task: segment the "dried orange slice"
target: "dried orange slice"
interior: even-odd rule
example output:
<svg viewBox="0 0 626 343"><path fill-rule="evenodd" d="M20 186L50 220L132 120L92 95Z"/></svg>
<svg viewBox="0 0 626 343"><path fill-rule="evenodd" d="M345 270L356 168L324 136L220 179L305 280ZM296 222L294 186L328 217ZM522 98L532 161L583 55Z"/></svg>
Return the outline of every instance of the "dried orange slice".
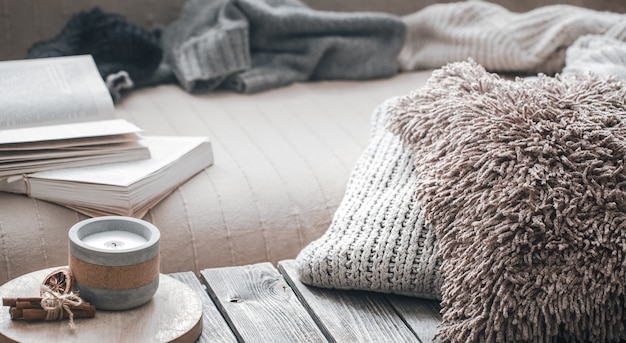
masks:
<svg viewBox="0 0 626 343"><path fill-rule="evenodd" d="M61 294L69 294L73 289L73 276L71 270L67 267L62 267L54 270L45 277L43 284L47 286L54 292Z"/></svg>

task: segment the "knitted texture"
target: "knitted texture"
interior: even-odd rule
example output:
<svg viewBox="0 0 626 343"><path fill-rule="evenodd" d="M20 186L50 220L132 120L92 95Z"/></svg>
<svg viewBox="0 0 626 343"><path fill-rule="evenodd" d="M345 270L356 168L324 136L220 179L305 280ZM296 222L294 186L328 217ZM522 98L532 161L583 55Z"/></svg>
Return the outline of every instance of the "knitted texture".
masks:
<svg viewBox="0 0 626 343"><path fill-rule="evenodd" d="M421 208L416 201L415 186L416 182L411 152L403 146L398 138L384 129L389 101L377 109L374 114L374 131L370 143L356 164L349 181L344 198L336 212L329 228L322 237L314 241L304 248L296 258L299 275L302 282L319 287L376 291L402 294L434 299L440 298L440 286L442 282L441 259L437 257L434 236L430 228L425 225Z"/></svg>
<svg viewBox="0 0 626 343"><path fill-rule="evenodd" d="M183 7L178 18L164 29L162 33L162 44L164 51L164 59L171 67L180 85L189 92L199 92L212 90L216 88L230 75L250 68L251 64L248 37L248 24L246 19L243 15L234 5L234 0L217 0L213 1L195 0L188 0Z"/></svg>
<svg viewBox="0 0 626 343"><path fill-rule="evenodd" d="M103 79L120 71L126 71L134 83L139 83L143 80L149 78L159 65L162 58L162 51L156 34L127 21L120 15L104 12L97 7L88 12L81 12L73 16L59 34L50 40L36 43L27 51L27 58L35 58L91 54Z"/></svg>
<svg viewBox="0 0 626 343"><path fill-rule="evenodd" d="M563 75L576 74L585 74L590 72L603 77L615 77L626 82L626 41L622 41L608 37L596 35L588 35L579 38L567 49L566 60L566 64L562 72Z"/></svg>
<svg viewBox="0 0 626 343"><path fill-rule="evenodd" d="M444 342L549 342L557 338L569 341L600 342L626 340L626 168L626 86L619 81L591 76L576 78L551 78L544 75L532 80L504 80L472 62L450 64L435 72L425 87L399 100L391 110L390 127L413 151L418 202L422 204L426 222L433 225L446 277L442 289L443 321L438 335Z"/></svg>
<svg viewBox="0 0 626 343"><path fill-rule="evenodd" d="M612 30L615 24L623 28L626 15L592 10L574 6L561 5L545 6L523 13L514 13L496 4L480 1L467 1L448 4L433 5L403 18L407 26L407 37L405 45L399 55L399 60L403 70L439 68L448 63L462 61L472 58L488 70L502 72L535 73L539 72L551 74L561 71L565 60L565 48L569 46L580 36L587 34L602 34Z"/></svg>
<svg viewBox="0 0 626 343"><path fill-rule="evenodd" d="M309 80L347 79L354 80L393 76L399 69L397 56L404 42L405 27L399 17L381 13L346 13L319 11L310 8L296 0L219 0L215 1L187 0L179 18L163 31L163 44L167 61L172 67L181 85L187 90L193 92L210 90L220 87L246 93L252 93Z"/></svg>

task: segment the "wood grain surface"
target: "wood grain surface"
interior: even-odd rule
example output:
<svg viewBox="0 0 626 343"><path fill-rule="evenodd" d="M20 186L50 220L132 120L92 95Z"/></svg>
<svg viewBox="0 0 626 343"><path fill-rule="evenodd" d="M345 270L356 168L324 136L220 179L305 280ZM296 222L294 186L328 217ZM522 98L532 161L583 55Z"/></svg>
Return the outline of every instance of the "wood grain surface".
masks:
<svg viewBox="0 0 626 343"><path fill-rule="evenodd" d="M321 331L298 300L292 290L279 273L269 262L239 267L229 267L201 270L201 278L207 286L208 293L221 310L239 340L246 342L305 342L310 343L327 341Z"/></svg>
<svg viewBox="0 0 626 343"><path fill-rule="evenodd" d="M146 343L161 342L195 342L202 331L202 303L196 292L183 283L169 276L161 274L159 288L150 302L138 308L124 311L97 311L94 319L75 319L77 331L71 331L68 326L68 320L31 322L11 320L8 311L8 307L4 307L0 313L0 342L62 342L66 343L91 342L105 343L110 342ZM51 268L26 274L10 281L0 287L0 297L20 297L39 296L39 286L47 274L55 268Z"/></svg>
<svg viewBox="0 0 626 343"><path fill-rule="evenodd" d="M279 268L287 281L296 292L299 298L314 315L315 319L329 337L329 341L342 342L418 342L416 334L409 328L386 299L384 294L364 291L340 291L306 286L299 281L293 260L279 262Z"/></svg>
<svg viewBox="0 0 626 343"><path fill-rule="evenodd" d="M184 283L194 290L200 297L203 307L203 316L202 333L197 342L198 343L233 343L238 341L230 329L227 322L208 295L205 286L201 284L196 275L192 272L181 272L179 273L173 273L168 275Z"/></svg>

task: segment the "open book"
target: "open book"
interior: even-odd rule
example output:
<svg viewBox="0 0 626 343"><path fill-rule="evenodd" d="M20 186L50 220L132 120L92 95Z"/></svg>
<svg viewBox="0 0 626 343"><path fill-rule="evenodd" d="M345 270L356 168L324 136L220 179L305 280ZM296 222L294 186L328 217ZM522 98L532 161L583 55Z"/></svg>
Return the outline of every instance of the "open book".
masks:
<svg viewBox="0 0 626 343"><path fill-rule="evenodd" d="M60 204L89 216L110 215L121 215L141 218L150 209L188 179L213 163L213 154L210 142L204 137L171 137L147 136L141 141L150 148L151 159L102 165L54 170L13 177L0 181L0 191L4 191L27 194L31 197Z"/></svg>
<svg viewBox="0 0 626 343"><path fill-rule="evenodd" d="M109 92L101 77L91 55L8 61L0 62L0 178L14 175L61 168L144 159L149 157L149 150L139 142L139 128L124 120L115 118L113 103Z"/></svg>

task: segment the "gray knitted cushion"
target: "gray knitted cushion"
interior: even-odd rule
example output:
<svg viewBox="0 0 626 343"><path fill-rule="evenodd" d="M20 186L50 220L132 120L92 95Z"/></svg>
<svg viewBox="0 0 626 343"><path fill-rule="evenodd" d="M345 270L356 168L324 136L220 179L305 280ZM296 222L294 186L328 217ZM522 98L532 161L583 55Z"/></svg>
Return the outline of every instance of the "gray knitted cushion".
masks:
<svg viewBox="0 0 626 343"><path fill-rule="evenodd" d="M296 260L301 281L307 284L328 288L368 290L409 295L434 299L440 299L440 286L443 280L440 271L441 260L436 255L435 238L429 226L425 226L420 206L416 202L415 179L412 154L401 143L398 137L385 130L388 106L396 100L390 100L378 107L373 116L373 135L370 143L357 163L349 181L344 198L338 209L328 230L322 237L311 243L301 251Z"/></svg>

